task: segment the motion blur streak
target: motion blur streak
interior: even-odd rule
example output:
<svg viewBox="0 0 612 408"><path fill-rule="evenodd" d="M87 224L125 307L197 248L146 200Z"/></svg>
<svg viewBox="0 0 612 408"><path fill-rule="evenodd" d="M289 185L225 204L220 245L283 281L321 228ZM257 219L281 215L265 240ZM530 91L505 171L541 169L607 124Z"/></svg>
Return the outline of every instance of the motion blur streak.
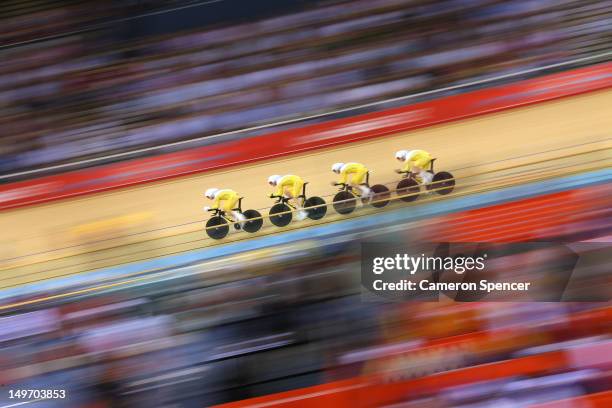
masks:
<svg viewBox="0 0 612 408"><path fill-rule="evenodd" d="M390 408L612 407L612 75L609 1L443 0L92 1L4 0L0 8L0 407L83 408L307 407ZM443 289L393 295L373 292L368 250L374 242L381 249L428 259L466 260L480 254L487 267L474 273L452 267L414 273L434 284L486 282L503 284L530 281L531 291ZM268 176L296 174L308 182L306 195L325 198L328 211L321 220L294 220L283 229L271 224ZM226 238L207 238L206 189L236 189L245 208L261 210L262 229L232 228ZM369 169L368 182L389 190L389 205L378 208L356 197L354 213L342 216L331 200L338 192L330 166L339 162L361 162ZM436 159L432 173L451 172L454 190L446 195L405 175L397 175L396 151L423 149ZM399 181L416 182L418 191L403 195Z"/></svg>
<svg viewBox="0 0 612 408"><path fill-rule="evenodd" d="M374 304L360 302L354 271L359 262L358 242L373 235L405 243L418 241L423 224L445 223L444 217L362 234L342 235L306 245L287 244L284 248L254 252L247 263L213 261L195 267L201 273L190 277L182 272L172 278L111 292L103 291L88 299L47 302L46 311L21 308L21 314L6 318L1 324L12 329L5 332L2 371L8 384L37 378L43 382L60 381L69 373L79 373L79 385L95 379L81 366L97 356L105 356L107 367L121 379L123 398L141 400L153 389L173 396L178 384L206 405L221 398L233 398L238 380L242 391L257 395L284 388L287 377L306 385L362 373L368 376L358 380L365 392L339 384L336 391L297 391L298 395L316 395L316 404L339 404L339 394L359 395L362 406L378 406L410 395L410 399L434 398L442 406L464 402L494 387L496 397L512 392L514 382L523 375L535 375L540 379L524 389L523 398L534 398L545 390L547 395L564 396L577 395L581 386L596 391L605 377L607 359L588 360L595 347L609 347L605 340L612 325L612 312L608 306L595 303L455 303L442 300L438 303ZM580 238L571 232L545 235L548 241L584 240L610 233L610 229L600 230L607 218L597 197L609 195L609 185L571 192L573 197L591 197L591 205L582 208ZM572 290L577 294L610 289L607 264L599 273L574 282ZM575 391L561 393L556 377L569 369L590 374L575 380ZM294 394L272 397L282 405L300 400ZM511 209L502 230L513 231ZM541 200L567 199L568 192L547 197ZM32 338L24 350L23 338ZM27 367L20 368L27 355ZM443 373L450 368L462 369Z"/></svg>
<svg viewBox="0 0 612 408"><path fill-rule="evenodd" d="M390 183L399 178L393 171L394 165L393 154L397 149L417 143L437 155L437 168L451 171L469 185L478 186L480 173L515 167L517 172L523 172L534 178L540 177L547 166L558 166L561 173L584 169L589 163L609 165L609 155L604 150L583 156L582 152L610 148L610 139L601 129L612 128L612 119L606 108L610 103L610 90L480 117L476 119L384 137L376 140L349 144L317 152L287 157L243 167L237 167L109 193L0 213L0 228L11 232L11 239L3 242L3 249L6 255L1 257L5 268L69 257L70 264L55 265L67 269L76 263L97 262L88 269L134 260L129 253L138 252L140 259L148 253L160 256L173 252L212 245L202 232L202 207L205 203L202 194L204 186L227 186L239 191L250 208L267 208L272 203L260 187L270 175L297 171L307 181L310 194L326 197L335 191L329 187L330 176L327 164L342 159L349 161L365 158L377 182ZM131 219L141 212L151 213L150 217L137 223L125 223L100 232L96 239L75 235L74 228L130 215ZM508 183L529 181L509 172L503 177ZM90 251L116 247L111 253L103 256ZM499 173L492 173L488 182L495 186ZM511 145L499 143L497 137L516 141ZM8 280L25 274L18 272L4 275ZM65 273L81 272L84 268L68 269ZM58 274L52 271L43 276L52 277ZM95 244L81 245L101 240L106 240ZM28 281L41 277L35 274ZM25 273L40 271L40 267ZM458 144L448 142L460 139Z"/></svg>

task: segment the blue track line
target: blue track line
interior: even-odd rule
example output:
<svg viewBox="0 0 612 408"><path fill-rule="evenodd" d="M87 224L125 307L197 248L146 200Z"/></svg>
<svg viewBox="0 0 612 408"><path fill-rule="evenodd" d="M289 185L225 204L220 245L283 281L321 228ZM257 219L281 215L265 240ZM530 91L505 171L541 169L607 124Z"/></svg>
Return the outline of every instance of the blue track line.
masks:
<svg viewBox="0 0 612 408"><path fill-rule="evenodd" d="M597 171L526 184L509 188L430 203L425 203L359 218L335 222L330 224L295 230L213 247L189 251L180 254L151 259L60 278L51 279L8 289L0 290L0 300L38 293L57 292L68 287L91 285L102 280L116 279L129 274L136 274L174 268L217 258L298 241L328 237L340 232L347 233L375 229L383 226L409 222L440 215L494 205L505 202L605 183L612 181L612 168Z"/></svg>

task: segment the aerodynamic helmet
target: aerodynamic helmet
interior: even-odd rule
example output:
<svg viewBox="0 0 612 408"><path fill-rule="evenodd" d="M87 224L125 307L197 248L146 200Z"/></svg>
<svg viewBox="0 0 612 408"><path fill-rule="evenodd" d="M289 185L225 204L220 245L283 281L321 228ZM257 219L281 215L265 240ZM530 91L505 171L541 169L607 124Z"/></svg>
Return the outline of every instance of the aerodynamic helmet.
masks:
<svg viewBox="0 0 612 408"><path fill-rule="evenodd" d="M340 163L334 163L331 168L334 173L340 173L342 168L344 165L344 163L342 163L338 162Z"/></svg>
<svg viewBox="0 0 612 408"><path fill-rule="evenodd" d="M273 175L268 178L268 183L273 186L276 186L282 177L283 176L277 175Z"/></svg>
<svg viewBox="0 0 612 408"><path fill-rule="evenodd" d="M410 153L406 150L400 150L396 152L395 157L396 159L401 161L405 161L409 154Z"/></svg>
<svg viewBox="0 0 612 408"><path fill-rule="evenodd" d="M214 198L216 194L219 190L218 188L210 188L206 190L205 195L207 198L212 199Z"/></svg>

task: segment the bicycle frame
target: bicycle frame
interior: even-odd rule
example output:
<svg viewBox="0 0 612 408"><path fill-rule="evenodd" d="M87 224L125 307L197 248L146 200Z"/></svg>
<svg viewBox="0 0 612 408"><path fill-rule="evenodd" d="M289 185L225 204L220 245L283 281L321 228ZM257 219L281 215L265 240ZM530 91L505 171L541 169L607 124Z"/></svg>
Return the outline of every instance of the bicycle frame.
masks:
<svg viewBox="0 0 612 408"><path fill-rule="evenodd" d="M398 171L399 174L402 174L404 178L411 178L416 180L417 176L417 174L416 174L411 171ZM435 174L434 167L434 163L436 159L437 158L433 158L430 162L429 171L430 172Z"/></svg>
<svg viewBox="0 0 612 408"><path fill-rule="evenodd" d="M219 216L221 217L230 223L235 223L236 221L234 220L225 213L225 211L219 208L215 208L217 209L211 209L208 211L213 212L213 216ZM238 207L232 210L236 210L242 213L241 205L243 198L244 197L240 197L238 201Z"/></svg>
<svg viewBox="0 0 612 408"><path fill-rule="evenodd" d="M275 198L277 199L276 203L281 203L285 204L294 209L298 209L294 205L289 202L291 200L295 198L296 199L302 198L305 202L306 198L306 186L309 182L305 182L302 187L302 194L296 197L292 197L290 198L283 195L271 195L271 198Z"/></svg>
<svg viewBox="0 0 612 408"><path fill-rule="evenodd" d="M359 197L355 192L353 186L352 186L347 183L337 183L334 185L339 186L341 186L339 190L340 191L346 191L348 192L357 198Z"/></svg>
<svg viewBox="0 0 612 408"><path fill-rule="evenodd" d="M350 193L357 198L360 198L360 195L356 194L354 190L354 186L351 185L347 183L335 183L336 186L341 186L340 191L346 191ZM370 188L369 179L369 173L370 172L366 173L366 179L365 183L363 183L366 187Z"/></svg>

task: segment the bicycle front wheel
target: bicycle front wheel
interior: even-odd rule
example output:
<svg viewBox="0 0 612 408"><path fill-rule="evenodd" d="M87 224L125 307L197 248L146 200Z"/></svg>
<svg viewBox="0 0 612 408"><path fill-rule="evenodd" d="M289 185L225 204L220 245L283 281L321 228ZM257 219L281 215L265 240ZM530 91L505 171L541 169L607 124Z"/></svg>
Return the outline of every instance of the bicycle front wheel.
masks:
<svg viewBox="0 0 612 408"><path fill-rule="evenodd" d="M219 216L214 216L207 221L206 226L206 232L210 238L215 239L221 239L228 235L229 227L227 221L223 217Z"/></svg>

